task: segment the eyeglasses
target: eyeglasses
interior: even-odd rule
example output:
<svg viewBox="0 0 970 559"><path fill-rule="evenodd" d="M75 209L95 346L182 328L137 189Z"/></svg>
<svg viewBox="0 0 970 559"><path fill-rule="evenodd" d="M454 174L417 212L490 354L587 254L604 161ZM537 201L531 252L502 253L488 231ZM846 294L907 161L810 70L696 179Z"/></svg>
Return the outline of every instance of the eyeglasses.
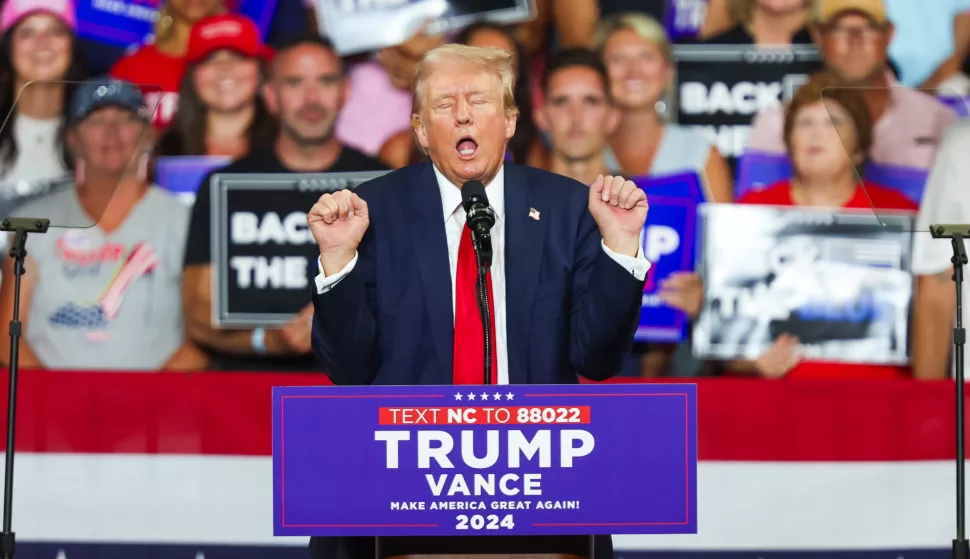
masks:
<svg viewBox="0 0 970 559"><path fill-rule="evenodd" d="M865 26L845 26L837 25L826 28L825 33L835 38L841 40L857 37L866 40L873 40L882 37L886 31L887 27L873 24Z"/></svg>

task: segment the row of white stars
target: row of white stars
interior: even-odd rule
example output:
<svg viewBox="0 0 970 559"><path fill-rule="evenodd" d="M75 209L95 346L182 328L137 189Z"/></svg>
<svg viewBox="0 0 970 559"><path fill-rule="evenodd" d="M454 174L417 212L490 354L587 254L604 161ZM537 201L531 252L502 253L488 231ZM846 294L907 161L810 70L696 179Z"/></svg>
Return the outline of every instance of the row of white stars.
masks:
<svg viewBox="0 0 970 559"><path fill-rule="evenodd" d="M500 401L503 395L497 392L491 395L484 392L477 395L470 392L465 396L470 401L474 401L477 397L486 402L490 396L496 401ZM455 400L459 401L463 399L463 394L459 393L455 393ZM506 400L513 400L514 394L510 392L505 395Z"/></svg>

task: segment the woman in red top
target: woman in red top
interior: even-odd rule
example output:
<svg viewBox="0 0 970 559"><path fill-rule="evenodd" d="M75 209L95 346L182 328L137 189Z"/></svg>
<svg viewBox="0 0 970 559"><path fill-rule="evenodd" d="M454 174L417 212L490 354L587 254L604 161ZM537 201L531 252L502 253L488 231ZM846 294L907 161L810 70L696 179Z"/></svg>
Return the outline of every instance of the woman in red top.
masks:
<svg viewBox="0 0 970 559"><path fill-rule="evenodd" d="M179 109L159 143L158 154L165 156L223 156L235 159L244 155L254 148L266 147L277 138L276 119L268 112L259 94L259 88L264 80L271 50L263 44L256 24L245 16L237 14L223 14L204 18L193 26L186 57L187 66L179 92Z"/></svg>
<svg viewBox="0 0 970 559"><path fill-rule="evenodd" d="M190 31L194 23L207 16L219 14L225 11L225 0L164 0L159 9L158 18L153 42L141 46L131 53L121 58L109 72L112 77L141 86L148 107L155 107L153 121L156 128L165 128L173 118L178 107L179 88L186 64L185 59Z"/></svg>
<svg viewBox="0 0 970 559"><path fill-rule="evenodd" d="M867 182L859 183L854 169L861 166L871 145L873 124L861 91L842 87L828 74L818 74L798 90L787 109L784 127L784 136L795 177L774 184L762 190L747 192L737 203L748 204L887 210L918 211L918 205L896 191ZM731 371L773 378L781 377L896 378L910 376L908 367L813 361L801 359L798 339L788 334L781 334L767 352L755 361L738 361L727 366ZM676 274L661 285L660 297L669 304L685 311L694 318L699 313L703 295L701 280L696 274Z"/></svg>

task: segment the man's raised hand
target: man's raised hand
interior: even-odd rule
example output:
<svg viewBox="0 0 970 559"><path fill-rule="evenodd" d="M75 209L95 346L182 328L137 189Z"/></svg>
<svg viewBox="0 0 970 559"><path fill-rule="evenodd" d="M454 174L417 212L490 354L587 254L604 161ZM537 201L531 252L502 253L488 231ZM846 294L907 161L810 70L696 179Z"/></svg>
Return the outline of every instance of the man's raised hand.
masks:
<svg viewBox="0 0 970 559"><path fill-rule="evenodd" d="M640 235L645 223L648 211L648 205L645 193L634 183L619 176L605 176L600 175L590 187L589 198L589 210L595 221L606 246L616 253L636 257L640 241Z"/></svg>
<svg viewBox="0 0 970 559"><path fill-rule="evenodd" d="M367 203L350 190L341 190L336 192L323 194L309 212L307 218L308 225L315 240L319 246L324 273L328 276L334 275L341 270L354 258L357 249L369 225L369 217Z"/></svg>

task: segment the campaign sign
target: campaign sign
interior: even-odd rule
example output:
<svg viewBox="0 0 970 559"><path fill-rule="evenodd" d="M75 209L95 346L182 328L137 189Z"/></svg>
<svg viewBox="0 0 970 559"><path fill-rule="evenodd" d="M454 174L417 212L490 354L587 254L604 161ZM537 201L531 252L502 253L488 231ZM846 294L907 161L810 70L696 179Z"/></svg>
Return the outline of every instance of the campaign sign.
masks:
<svg viewBox="0 0 970 559"><path fill-rule="evenodd" d="M769 206L740 204L703 204L699 209L701 232L699 271L704 279L704 302L692 334L693 352L697 357L711 359L756 359L763 354L782 333L799 338L801 352L808 359L861 363L899 365L907 362L908 322L914 282L910 269L914 215L909 212L883 212L877 219L871 210L834 210L825 208Z"/></svg>
<svg viewBox="0 0 970 559"><path fill-rule="evenodd" d="M489 21L500 24L520 23L534 18L536 13L535 0L314 0L319 27L333 42L339 53L343 55L354 54L402 44L427 24L426 31L431 34L447 33L459 30L479 21Z"/></svg>
<svg viewBox="0 0 970 559"><path fill-rule="evenodd" d="M674 99L677 123L697 130L712 140L734 169L736 159L745 151L752 120L759 111L788 101L794 93L821 65L817 50L811 46L774 47L715 45L685 45L675 47L677 93Z"/></svg>
<svg viewBox="0 0 970 559"><path fill-rule="evenodd" d="M232 160L228 157L204 156L167 156L158 158L155 167L155 183L177 196L184 204L192 205L201 182L208 173L226 165Z"/></svg>
<svg viewBox="0 0 970 559"><path fill-rule="evenodd" d="M668 0L665 9L664 22L670 41L675 42L696 37L702 28L708 8L708 0Z"/></svg>
<svg viewBox="0 0 970 559"><path fill-rule="evenodd" d="M696 384L603 384L581 385L273 387L274 536L409 536L619 534L696 533Z"/></svg>
<svg viewBox="0 0 970 559"><path fill-rule="evenodd" d="M318 274L316 262L319 251L307 224L307 212L323 193L353 188L386 172L375 172L251 174L243 173L217 173L213 175L211 193L211 247L217 293L212 299L212 323L225 327L253 327L285 324L308 304L308 294L312 280Z"/></svg>
<svg viewBox="0 0 970 559"><path fill-rule="evenodd" d="M650 208L641 239L644 256L651 264L645 283L640 320L636 336L636 341L649 342L678 343L686 340L690 321L686 313L666 305L657 295L660 283L674 272L692 271L694 266L697 205L707 200L696 173L690 173L661 177L635 177L631 180L647 193Z"/></svg>
<svg viewBox="0 0 970 559"><path fill-rule="evenodd" d="M790 179L793 173L791 164L787 155L758 152L746 152L739 161L738 178L735 185L735 199L739 199L751 190L760 190L776 182ZM920 168L899 166L882 163L870 162L862 172L867 181L895 190L917 204L921 202L926 181L928 177L928 171Z"/></svg>
<svg viewBox="0 0 970 559"><path fill-rule="evenodd" d="M78 34L83 37L123 47L142 43L154 33L154 26L162 0L76 0L76 14ZM275 11L277 0L235 0L235 12L243 14L254 20L265 39Z"/></svg>

